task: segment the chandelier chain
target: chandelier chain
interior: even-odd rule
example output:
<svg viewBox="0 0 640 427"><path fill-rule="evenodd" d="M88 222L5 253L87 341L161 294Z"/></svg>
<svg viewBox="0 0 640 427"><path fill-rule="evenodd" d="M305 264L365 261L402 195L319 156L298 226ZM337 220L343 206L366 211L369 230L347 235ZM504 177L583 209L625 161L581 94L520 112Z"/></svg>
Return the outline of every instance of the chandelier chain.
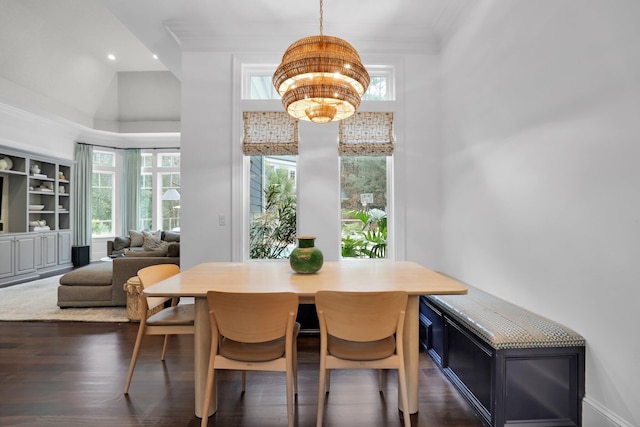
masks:
<svg viewBox="0 0 640 427"><path fill-rule="evenodd" d="M320 17L319 21L320 25L320 34L322 37L323 33L323 0L320 0Z"/></svg>

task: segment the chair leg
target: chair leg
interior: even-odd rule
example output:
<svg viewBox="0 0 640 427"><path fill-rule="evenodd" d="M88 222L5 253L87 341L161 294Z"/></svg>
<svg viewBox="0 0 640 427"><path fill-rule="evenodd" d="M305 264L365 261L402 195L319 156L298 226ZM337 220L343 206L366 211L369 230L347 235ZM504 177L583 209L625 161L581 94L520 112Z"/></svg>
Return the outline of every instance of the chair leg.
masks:
<svg viewBox="0 0 640 427"><path fill-rule="evenodd" d="M207 377L205 389L204 400L202 408L202 416L201 427L207 427L209 415L209 409L211 402L213 392L213 388L215 385L215 355L211 354L209 364L207 372Z"/></svg>
<svg viewBox="0 0 640 427"><path fill-rule="evenodd" d="M165 335L163 347L161 358L162 361L164 361L168 344L169 337L168 333L167 335Z"/></svg>
<svg viewBox="0 0 640 427"><path fill-rule="evenodd" d="M286 372L286 387L287 405L288 423L288 427L294 427L293 400L293 370L293 366L288 366Z"/></svg>
<svg viewBox="0 0 640 427"><path fill-rule="evenodd" d="M132 377L136 364L138 358L141 345L144 335L146 325L144 323L140 323L140 324L134 347L129 369L124 390L124 394L128 394L128 392L132 378Z"/></svg>
<svg viewBox="0 0 640 427"><path fill-rule="evenodd" d="M383 371L382 369L378 369L378 378L379 392L382 393L383 391Z"/></svg>
<svg viewBox="0 0 640 427"><path fill-rule="evenodd" d="M318 397L317 418L316 427L321 427L323 423L323 418L325 398L326 392L325 383L328 379L327 372L324 360L321 360L320 366L319 377Z"/></svg>
<svg viewBox="0 0 640 427"><path fill-rule="evenodd" d="M406 373L403 365L402 364L398 370L398 375L400 391L400 395L402 400L402 407L404 423L404 427L410 427L411 423L409 410L408 399Z"/></svg>
<svg viewBox="0 0 640 427"><path fill-rule="evenodd" d="M242 372L241 388L241 390L243 394L246 390L246 372L244 369Z"/></svg>
<svg viewBox="0 0 640 427"><path fill-rule="evenodd" d="M325 393L329 393L330 392L331 378L331 370L327 370L326 372L325 389Z"/></svg>
<svg viewBox="0 0 640 427"><path fill-rule="evenodd" d="M292 366L293 372L294 390L294 394L297 395L298 393L298 383L297 362L297 345L295 341L294 340L293 353L293 368Z"/></svg>

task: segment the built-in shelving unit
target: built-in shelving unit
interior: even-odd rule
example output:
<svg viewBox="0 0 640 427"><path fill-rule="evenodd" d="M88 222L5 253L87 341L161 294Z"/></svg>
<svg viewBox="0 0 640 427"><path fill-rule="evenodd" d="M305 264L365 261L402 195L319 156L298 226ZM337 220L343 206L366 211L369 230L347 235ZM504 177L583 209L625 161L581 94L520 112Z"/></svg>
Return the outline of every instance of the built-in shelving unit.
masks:
<svg viewBox="0 0 640 427"><path fill-rule="evenodd" d="M35 276L42 272L70 266L71 252L72 167L73 161L52 158L33 153L21 152L0 145L0 179L2 187L0 203L0 284Z"/></svg>

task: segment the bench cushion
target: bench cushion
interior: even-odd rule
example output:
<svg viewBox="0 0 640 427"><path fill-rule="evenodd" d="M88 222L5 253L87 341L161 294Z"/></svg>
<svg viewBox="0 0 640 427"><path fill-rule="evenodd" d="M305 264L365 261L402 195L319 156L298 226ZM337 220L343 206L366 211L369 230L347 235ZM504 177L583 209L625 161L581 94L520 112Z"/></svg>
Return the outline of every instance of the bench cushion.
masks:
<svg viewBox="0 0 640 427"><path fill-rule="evenodd" d="M65 274L61 277L59 282L61 285L74 286L111 286L112 282L112 276L113 264L110 262L98 262L100 263L91 264L87 266L73 270L70 272Z"/></svg>
<svg viewBox="0 0 640 427"><path fill-rule="evenodd" d="M585 339L574 331L558 323L538 315L518 306L468 285L468 295L454 295L428 296L428 299L445 309L451 315L480 337L484 341L496 350L506 349L552 347L562 347L585 346Z"/></svg>

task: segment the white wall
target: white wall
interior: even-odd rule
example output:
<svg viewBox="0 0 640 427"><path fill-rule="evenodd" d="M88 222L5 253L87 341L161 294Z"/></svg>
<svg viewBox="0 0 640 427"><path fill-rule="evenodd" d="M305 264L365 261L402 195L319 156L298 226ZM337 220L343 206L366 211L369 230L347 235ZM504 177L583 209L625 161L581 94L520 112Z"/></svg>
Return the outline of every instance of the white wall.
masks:
<svg viewBox="0 0 640 427"><path fill-rule="evenodd" d="M444 143L443 172L443 264L445 272L571 327L587 338L586 398L584 402L584 427L615 425L640 426L639 358L640 344L638 337L640 290L640 186L640 5L633 1L584 1L542 2L495 0L481 3L462 32L448 45L443 56Z"/></svg>
<svg viewBox="0 0 640 427"><path fill-rule="evenodd" d="M79 132L74 127L67 123L29 113L5 104L0 103L0 144L12 148L64 159L73 159L74 153L74 142Z"/></svg>
<svg viewBox="0 0 640 427"><path fill-rule="evenodd" d="M232 188L232 99L232 83L231 79L232 55L228 53L183 52L182 106L181 193L181 268L188 268L205 261L230 261L232 252L231 228L234 222L242 219L231 216ZM224 216L226 225L219 225L219 216Z"/></svg>

